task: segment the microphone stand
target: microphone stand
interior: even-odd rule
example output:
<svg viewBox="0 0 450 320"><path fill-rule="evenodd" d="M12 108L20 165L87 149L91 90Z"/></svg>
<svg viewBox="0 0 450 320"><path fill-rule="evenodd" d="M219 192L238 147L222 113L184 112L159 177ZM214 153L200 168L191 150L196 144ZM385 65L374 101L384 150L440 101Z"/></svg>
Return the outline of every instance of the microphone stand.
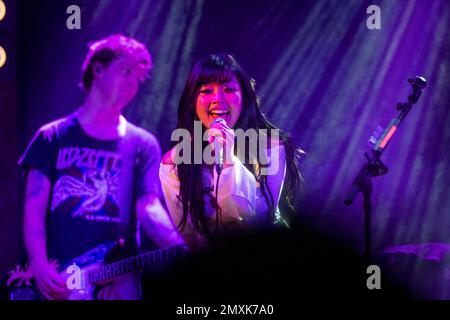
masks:
<svg viewBox="0 0 450 320"><path fill-rule="evenodd" d="M364 224L364 257L367 264L372 264L371 213L372 205L371 196L373 191L371 178L386 174L388 171L387 165L383 164L380 158L390 140L391 140L396 131L411 109L412 105L416 103L421 95L423 89L426 85L426 80L422 77L417 76L413 79L408 79L408 83L412 86L413 90L408 97L408 101L404 103L397 103L396 109L400 111L399 116L391 121L388 126L384 130L379 126L368 141L374 145L371 157L366 151L364 154L367 160L358 173L353 181L351 190L348 192L344 202L348 206L352 204L358 193L361 192L363 196Z"/></svg>

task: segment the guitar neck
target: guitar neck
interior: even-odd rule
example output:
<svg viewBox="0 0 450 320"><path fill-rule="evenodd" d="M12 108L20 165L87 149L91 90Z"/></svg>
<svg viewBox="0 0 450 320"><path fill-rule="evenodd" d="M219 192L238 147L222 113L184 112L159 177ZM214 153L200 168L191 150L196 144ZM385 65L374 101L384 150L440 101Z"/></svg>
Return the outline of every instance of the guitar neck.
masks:
<svg viewBox="0 0 450 320"><path fill-rule="evenodd" d="M104 265L94 270L89 271L87 277L89 283L94 285L97 283L107 281L117 277L121 275L135 271L142 267L153 265L169 261L179 256L186 251L184 245L176 245L168 248L155 250L122 260Z"/></svg>

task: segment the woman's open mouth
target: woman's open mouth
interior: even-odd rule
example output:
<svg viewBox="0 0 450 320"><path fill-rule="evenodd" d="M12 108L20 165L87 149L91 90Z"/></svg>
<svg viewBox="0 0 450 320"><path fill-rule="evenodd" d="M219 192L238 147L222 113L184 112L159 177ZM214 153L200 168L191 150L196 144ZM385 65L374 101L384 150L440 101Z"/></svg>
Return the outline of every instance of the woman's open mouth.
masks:
<svg viewBox="0 0 450 320"><path fill-rule="evenodd" d="M218 117L225 116L229 116L230 112L226 110L211 110L210 112L209 110L209 115L212 116Z"/></svg>

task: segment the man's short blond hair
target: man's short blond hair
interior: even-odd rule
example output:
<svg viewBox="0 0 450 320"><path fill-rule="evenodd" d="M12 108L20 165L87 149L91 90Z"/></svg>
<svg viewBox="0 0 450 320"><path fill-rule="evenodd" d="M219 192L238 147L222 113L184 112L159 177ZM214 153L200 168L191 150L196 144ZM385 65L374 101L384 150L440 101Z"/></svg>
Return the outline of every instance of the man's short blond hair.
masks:
<svg viewBox="0 0 450 320"><path fill-rule="evenodd" d="M95 62L100 62L104 67L108 67L114 60L125 56L130 57L137 62L137 67L141 69L141 73L145 75L141 81L145 80L152 66L152 61L151 56L144 44L132 38L126 37L120 34L115 34L89 44L89 51L82 65L82 76L80 86L87 91L91 88L94 77L93 70L93 66Z"/></svg>

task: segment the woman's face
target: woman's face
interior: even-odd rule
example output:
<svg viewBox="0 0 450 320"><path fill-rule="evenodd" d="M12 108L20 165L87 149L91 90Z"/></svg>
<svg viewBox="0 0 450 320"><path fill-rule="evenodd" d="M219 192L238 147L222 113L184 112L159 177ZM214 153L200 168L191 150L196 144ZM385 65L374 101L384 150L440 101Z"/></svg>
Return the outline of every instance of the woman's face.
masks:
<svg viewBox="0 0 450 320"><path fill-rule="evenodd" d="M242 110L242 91L239 83L234 75L233 75L229 82L223 83L209 83L202 86L199 91L196 101L196 113L201 122L206 128L210 128L211 123L217 118L221 118L226 121L229 127L232 129L238 120Z"/></svg>

